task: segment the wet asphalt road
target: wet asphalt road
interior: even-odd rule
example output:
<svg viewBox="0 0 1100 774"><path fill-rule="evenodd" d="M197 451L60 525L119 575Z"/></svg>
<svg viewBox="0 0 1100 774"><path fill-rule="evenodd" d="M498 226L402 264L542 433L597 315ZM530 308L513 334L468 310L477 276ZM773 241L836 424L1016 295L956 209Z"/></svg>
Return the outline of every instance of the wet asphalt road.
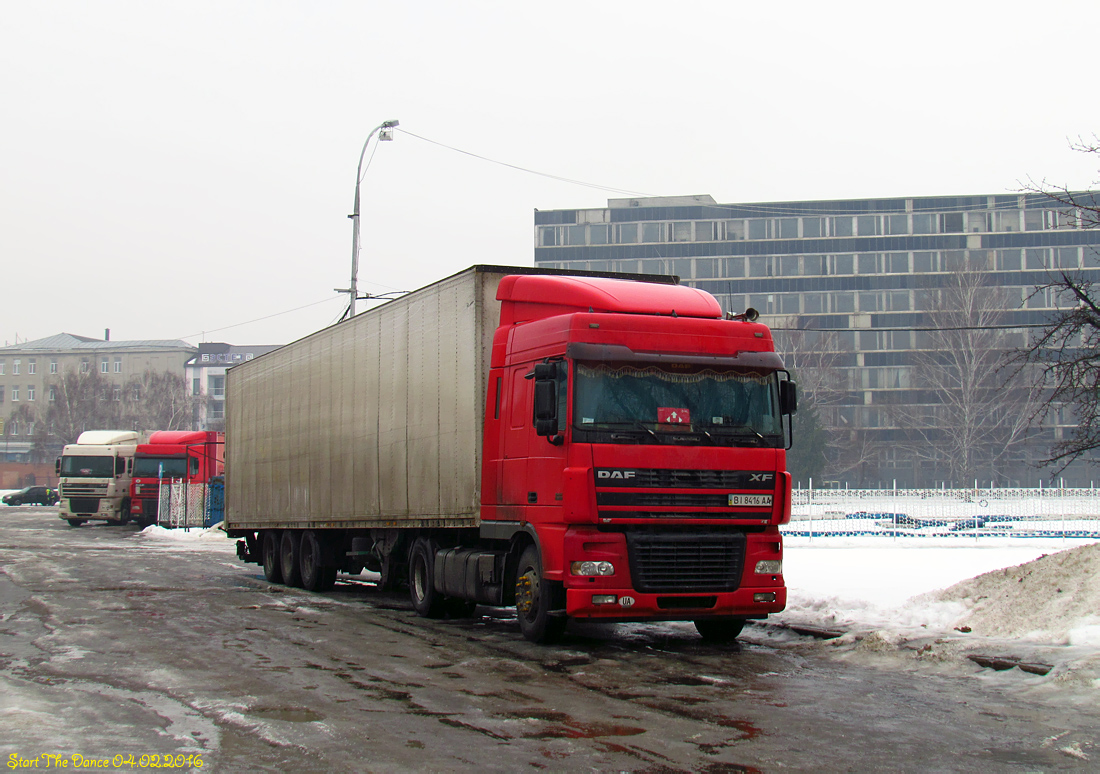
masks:
<svg viewBox="0 0 1100 774"><path fill-rule="evenodd" d="M749 627L739 647L704 646L689 624L572 626L560 646L541 647L525 643L508 613L479 609L480 617L462 622L417 619L403 596L381 592L362 580L342 579L333 593L320 595L268 584L256 566L238 563L230 540L178 541L149 539L134 526L69 528L50 508L0 508L0 754L6 767L18 761L46 763L104 761L114 770L142 770L142 762L209 771L855 771L1087 771L1100 760L1096 703L1038 703L967 674L895 659L877 667L851 663L819 647L776 642L758 627ZM1059 750L1071 743L1091 760Z"/></svg>

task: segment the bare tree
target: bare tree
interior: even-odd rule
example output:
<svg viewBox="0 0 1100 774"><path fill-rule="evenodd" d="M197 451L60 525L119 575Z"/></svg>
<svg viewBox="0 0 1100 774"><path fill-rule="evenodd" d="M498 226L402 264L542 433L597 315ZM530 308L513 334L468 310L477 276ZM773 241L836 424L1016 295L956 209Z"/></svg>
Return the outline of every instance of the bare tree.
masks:
<svg viewBox="0 0 1100 774"><path fill-rule="evenodd" d="M1011 357L1012 343L1002 324L1009 303L1005 289L992 285L982 265L977 261L957 267L946 286L927 292L923 345L915 351L912 386L923 392L923 402L896 405L891 412L913 441L908 446L916 459L933 461L947 479L958 484L972 481L982 473L996 479L1029 435L1037 402L1037 390L1025 378L1025 372L1005 367Z"/></svg>
<svg viewBox="0 0 1100 774"><path fill-rule="evenodd" d="M131 379L122 390L126 400L125 413L128 425L144 431L190 429L197 399L190 394L186 380L182 375L169 372L146 370L142 376Z"/></svg>
<svg viewBox="0 0 1100 774"><path fill-rule="evenodd" d="M849 394L844 371L841 366L845 353L835 332L820 331L802 327L800 317L791 317L788 321L791 327L776 328L776 343L784 360L798 383L800 408L799 415L812 416L822 432L810 434L824 447L820 449L800 450L799 455L814 457L820 452L825 458L823 478L838 479L856 471L862 471L866 463L877 460L881 447L863 428L846 427L837 408ZM795 435L795 448L810 439Z"/></svg>
<svg viewBox="0 0 1100 774"><path fill-rule="evenodd" d="M1069 436L1055 442L1045 462L1054 466L1054 476L1079 459L1090 459L1100 447L1100 298L1092 282L1080 271L1059 271L1051 274L1048 282L1037 287L1032 295L1053 294L1059 309L1025 347L1016 352L1013 363L1022 368L1031 367L1037 369L1042 385L1048 389L1043 403L1036 412L1036 418L1044 422L1068 407L1076 424ZM1062 226L1067 228L1090 229L1100 227L1100 194L1093 192L1074 192L1063 186L1029 180L1023 187L1025 192L1042 194L1058 209ZM1100 155L1100 139L1095 136L1090 140L1080 139L1070 147L1079 152Z"/></svg>
<svg viewBox="0 0 1100 774"><path fill-rule="evenodd" d="M73 369L68 369L64 374L46 385L46 389L53 392L45 415L48 435L64 444L74 443L82 431L120 427L122 419L121 403L114 399L115 386L95 369L79 373Z"/></svg>

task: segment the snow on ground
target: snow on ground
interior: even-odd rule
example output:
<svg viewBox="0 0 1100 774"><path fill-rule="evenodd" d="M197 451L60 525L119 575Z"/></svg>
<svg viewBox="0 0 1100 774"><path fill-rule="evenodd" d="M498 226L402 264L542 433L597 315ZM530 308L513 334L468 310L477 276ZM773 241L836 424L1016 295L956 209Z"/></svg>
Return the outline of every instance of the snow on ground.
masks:
<svg viewBox="0 0 1100 774"><path fill-rule="evenodd" d="M844 636L815 643L816 647L830 647L850 658L890 655L981 670L969 656L1002 657L1052 666L1049 675L1031 680L1100 688L1100 541L1076 539L1022 538L899 538L866 536L820 538L786 537L784 569L788 592L788 608L770 621L796 627L815 627L844 631Z"/></svg>

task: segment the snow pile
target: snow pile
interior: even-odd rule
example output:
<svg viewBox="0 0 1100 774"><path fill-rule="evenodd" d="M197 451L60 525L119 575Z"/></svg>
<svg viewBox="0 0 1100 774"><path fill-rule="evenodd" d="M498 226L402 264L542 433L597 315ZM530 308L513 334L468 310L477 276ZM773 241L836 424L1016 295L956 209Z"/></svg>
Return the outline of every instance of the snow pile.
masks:
<svg viewBox="0 0 1100 774"><path fill-rule="evenodd" d="M968 627L975 635L1017 639L1054 644L1100 646L1100 544L1091 544L1041 557L1031 562L986 573L956 584L945 590L919 597L913 602L959 602L967 609L955 623L956 628Z"/></svg>
<svg viewBox="0 0 1100 774"><path fill-rule="evenodd" d="M140 533L142 538L165 541L178 541L182 542L215 540L222 544L227 542L226 534L220 523L209 528L181 528L169 529L156 525L145 527Z"/></svg>

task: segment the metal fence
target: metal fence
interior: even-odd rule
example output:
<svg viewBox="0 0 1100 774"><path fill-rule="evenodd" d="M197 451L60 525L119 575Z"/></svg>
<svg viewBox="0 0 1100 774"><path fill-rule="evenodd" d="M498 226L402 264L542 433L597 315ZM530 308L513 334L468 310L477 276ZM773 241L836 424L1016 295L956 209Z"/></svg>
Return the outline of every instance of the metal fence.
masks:
<svg viewBox="0 0 1100 774"><path fill-rule="evenodd" d="M854 490L796 489L793 494L791 523L782 531L789 536L851 536L878 535L892 537L1027 537L1100 538L1100 490L1092 488L1006 488Z"/></svg>
<svg viewBox="0 0 1100 774"><path fill-rule="evenodd" d="M199 528L210 527L222 520L224 497L224 486L219 482L210 485L202 484L190 484L180 481L165 481L160 484L159 492L158 525L167 528Z"/></svg>

